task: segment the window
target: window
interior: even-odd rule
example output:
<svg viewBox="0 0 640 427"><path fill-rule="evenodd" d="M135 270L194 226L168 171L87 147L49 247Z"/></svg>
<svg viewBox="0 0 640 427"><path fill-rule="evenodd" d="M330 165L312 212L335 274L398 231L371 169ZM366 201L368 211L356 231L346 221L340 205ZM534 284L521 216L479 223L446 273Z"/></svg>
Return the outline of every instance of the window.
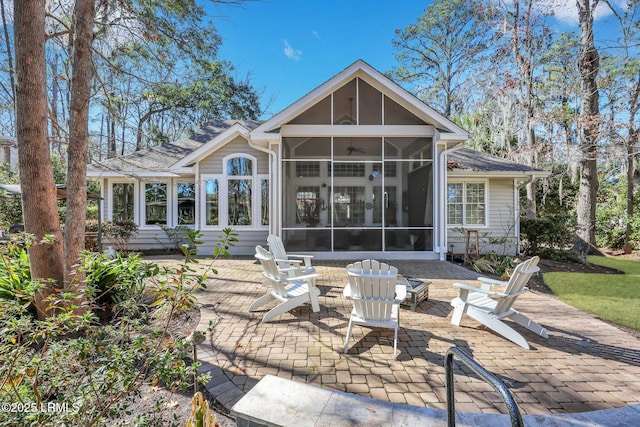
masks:
<svg viewBox="0 0 640 427"><path fill-rule="evenodd" d="M145 225L167 225L167 183L147 183L145 186Z"/></svg>
<svg viewBox="0 0 640 427"><path fill-rule="evenodd" d="M228 179L228 186L227 198L228 202L228 225L233 226L243 226L252 225L252 179Z"/></svg>
<svg viewBox="0 0 640 427"><path fill-rule="evenodd" d="M211 179L207 179L204 181L205 191L205 225L219 225L219 186L218 179L213 178Z"/></svg>
<svg viewBox="0 0 640 427"><path fill-rule="evenodd" d="M267 176L258 174L258 163L256 158L246 154L232 154L222 159L222 175L202 175L201 193L204 199L200 213L204 223L204 227L250 227L263 228L269 225L269 180Z"/></svg>
<svg viewBox="0 0 640 427"><path fill-rule="evenodd" d="M253 175L253 160L247 157L241 157L239 156L230 158L226 160L226 176L231 178L227 178L227 224L231 226L250 226L253 222L253 206L252 199Z"/></svg>
<svg viewBox="0 0 640 427"><path fill-rule="evenodd" d="M178 225L195 225L195 184L191 183L181 182L177 184L177 210L178 216L177 221Z"/></svg>
<svg viewBox="0 0 640 427"><path fill-rule="evenodd" d="M475 182L450 182L447 187L447 221L449 225L460 225L464 226L473 225L486 225L486 184Z"/></svg>
<svg viewBox="0 0 640 427"><path fill-rule="evenodd" d="M112 187L112 222L133 221L134 219L134 183L114 183Z"/></svg>

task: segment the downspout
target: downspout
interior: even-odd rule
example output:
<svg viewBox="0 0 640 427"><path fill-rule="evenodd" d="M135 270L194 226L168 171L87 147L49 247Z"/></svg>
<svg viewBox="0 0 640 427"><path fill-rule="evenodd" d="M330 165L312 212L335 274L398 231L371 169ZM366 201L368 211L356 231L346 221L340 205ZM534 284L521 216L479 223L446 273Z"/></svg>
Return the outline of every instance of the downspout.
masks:
<svg viewBox="0 0 640 427"><path fill-rule="evenodd" d="M527 185L535 180L535 176L531 175L528 180L524 181L520 181L515 178L514 205L514 218L516 245L516 254L519 255L521 254L520 221L519 222L520 215L519 192L521 188Z"/></svg>
<svg viewBox="0 0 640 427"><path fill-rule="evenodd" d="M274 188L280 188L278 180L280 174L276 177L274 177L274 171L278 171L276 163L277 161L277 153L270 148L260 146L254 143L251 137L250 132L247 136L248 145L252 148L267 154L270 158L269 165L269 233L280 235L281 234L276 232L277 226L277 221L275 220L278 216L275 207L277 197L271 197L274 192ZM277 181L275 187L273 181ZM270 146L271 142L267 142Z"/></svg>
<svg viewBox="0 0 640 427"><path fill-rule="evenodd" d="M448 180L447 175L447 163L445 158L448 153L461 149L464 146L458 145L451 148L446 148L447 146L445 142L445 149L439 154L440 158L439 164L442 169L442 173L440 181L439 204L440 242L439 250L440 254L440 261L446 261L447 245L447 236L448 232L447 225L447 213L446 192L446 188Z"/></svg>

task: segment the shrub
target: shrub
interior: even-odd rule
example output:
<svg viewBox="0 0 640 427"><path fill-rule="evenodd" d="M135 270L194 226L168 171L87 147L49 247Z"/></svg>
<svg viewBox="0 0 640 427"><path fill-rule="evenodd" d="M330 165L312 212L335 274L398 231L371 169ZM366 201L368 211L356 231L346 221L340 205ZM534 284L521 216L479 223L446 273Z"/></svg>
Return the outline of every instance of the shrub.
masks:
<svg viewBox="0 0 640 427"><path fill-rule="evenodd" d="M10 240L5 244L0 246L0 298L6 300L15 300L23 304L30 302L38 288L38 284L31 281L29 259L27 251L33 242L33 237L25 233L11 236Z"/></svg>
<svg viewBox="0 0 640 427"><path fill-rule="evenodd" d="M136 398L136 393L143 384L154 385L160 384L172 390L184 390L194 376L202 384L209 379L204 376L197 376L198 362L188 360L191 345L186 338L173 336L168 332L172 317L187 304L194 301L193 291L204 286L207 272L217 273L211 265L219 255L228 255L227 248L236 240L233 232L229 228L218 242L219 248L203 274L195 275L189 264L197 262L192 256L196 251L192 249L186 252L183 265L176 269L165 269L166 274L157 278L147 277L158 269L154 264L146 265L137 256L119 257L109 261L104 254L87 254L86 259L87 277L110 290L129 289L138 294L144 280L156 281L157 296L156 305L162 307L160 327L155 327L130 310L131 299L116 300L114 314L108 323L100 323L90 309L80 316L67 310L77 298L71 294L62 292L51 296L49 301L55 315L40 321L32 314L26 311L20 301L10 300L3 304L0 314L0 359L7 362L0 365L0 383L3 391L2 402L24 410L18 411L0 411L0 425L80 425L85 426L112 425L125 414L131 414L130 406ZM156 420L153 414L139 414L137 420ZM94 294L88 292L87 297L91 305ZM195 242L199 232L193 232Z"/></svg>
<svg viewBox="0 0 640 427"><path fill-rule="evenodd" d="M118 250L127 251L129 240L138 234L138 226L134 221L128 220L127 221L111 222L105 222L103 225L103 235L108 238L113 240Z"/></svg>
<svg viewBox="0 0 640 427"><path fill-rule="evenodd" d="M575 219L566 214L552 214L535 218L521 218L520 222L521 232L521 237L523 241L522 247L524 252L529 255L538 255L541 247L560 249L564 249L572 243L573 237L574 223Z"/></svg>

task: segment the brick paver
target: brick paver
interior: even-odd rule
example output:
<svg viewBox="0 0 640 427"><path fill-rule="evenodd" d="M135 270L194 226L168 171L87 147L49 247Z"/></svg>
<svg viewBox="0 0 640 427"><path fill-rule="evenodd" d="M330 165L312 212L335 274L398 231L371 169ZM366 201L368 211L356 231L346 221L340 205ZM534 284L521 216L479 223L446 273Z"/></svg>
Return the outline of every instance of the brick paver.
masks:
<svg viewBox="0 0 640 427"><path fill-rule="evenodd" d="M508 384L523 414L541 414L588 411L623 406L640 402L640 340L616 327L567 305L550 295L528 292L519 298L516 307L546 328L550 338L545 339L516 326L529 342L531 350L526 350L497 335L465 315L460 328L450 324L451 310L449 301L456 295L452 283L456 281L473 282L477 274L448 262L428 261L389 261L405 275L431 281L429 300L419 305L416 313L402 308L397 361L392 360L393 338L391 331L354 327L348 353L342 353L351 304L341 296L346 278L344 267L348 262L315 262L322 294L319 299L322 311L313 314L309 305L299 307L270 323L261 323L263 311L249 313L247 309L251 302L269 290L262 283L260 266L249 259L216 260L219 274L208 280L208 288L198 294L198 299L203 304L200 330L206 331L212 321L212 330L199 352L203 360L222 371L236 390L232 391L216 377L215 384L224 395L216 396L228 409L267 373L310 384L395 402L441 409L446 409L444 354L449 347L456 345ZM504 407L498 394L467 369L455 367L456 409L487 413L504 412Z"/></svg>

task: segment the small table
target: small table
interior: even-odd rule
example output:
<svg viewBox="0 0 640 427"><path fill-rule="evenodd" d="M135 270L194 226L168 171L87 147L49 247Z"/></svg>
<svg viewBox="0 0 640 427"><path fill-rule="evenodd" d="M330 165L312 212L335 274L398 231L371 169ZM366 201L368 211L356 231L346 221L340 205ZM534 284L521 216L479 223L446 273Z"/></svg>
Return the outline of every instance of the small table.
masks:
<svg viewBox="0 0 640 427"><path fill-rule="evenodd" d="M430 281L424 281L412 279L402 278L398 278L398 284L404 284L407 288L407 299L402 304L410 307L410 310L415 312L417 305L426 300L428 300L428 288L431 283Z"/></svg>

